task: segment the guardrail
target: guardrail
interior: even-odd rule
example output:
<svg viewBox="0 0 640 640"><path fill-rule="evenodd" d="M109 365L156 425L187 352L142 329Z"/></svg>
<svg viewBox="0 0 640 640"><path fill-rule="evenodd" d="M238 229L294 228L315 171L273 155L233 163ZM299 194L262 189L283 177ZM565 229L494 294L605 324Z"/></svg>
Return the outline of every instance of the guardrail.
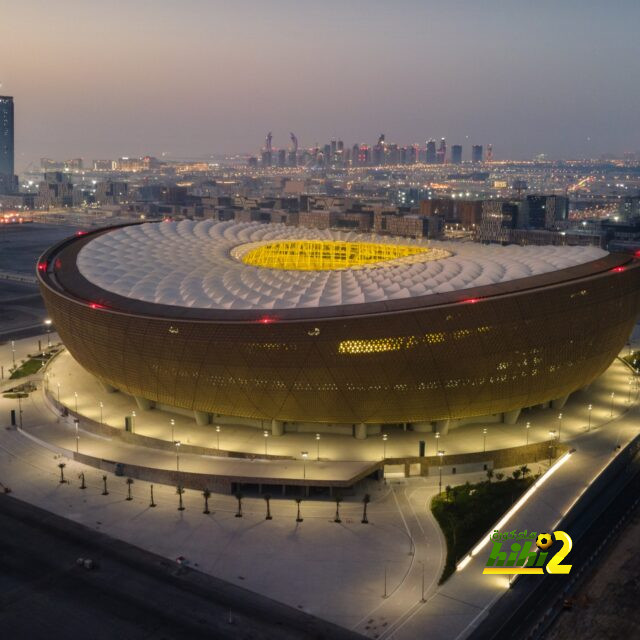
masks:
<svg viewBox="0 0 640 640"><path fill-rule="evenodd" d="M37 280L35 276L31 276L14 272L10 272L0 271L0 280L4 280L22 283L25 284L30 284L37 285Z"/></svg>

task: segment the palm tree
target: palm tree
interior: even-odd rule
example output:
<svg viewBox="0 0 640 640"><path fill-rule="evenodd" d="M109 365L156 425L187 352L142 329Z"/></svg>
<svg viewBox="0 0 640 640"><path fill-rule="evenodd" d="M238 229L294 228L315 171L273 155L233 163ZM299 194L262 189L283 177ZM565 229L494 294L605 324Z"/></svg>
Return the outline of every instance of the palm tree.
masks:
<svg viewBox="0 0 640 640"><path fill-rule="evenodd" d="M102 478L103 482L103 490L102 495L108 495L107 484L107 476L105 475L104 474Z"/></svg>
<svg viewBox="0 0 640 640"><path fill-rule="evenodd" d="M128 493L126 500L131 501L132 499L131 490L131 486L134 482L135 481L131 478L127 478L126 481Z"/></svg>
<svg viewBox="0 0 640 640"><path fill-rule="evenodd" d="M184 488L180 486L177 486L177 493L179 496L179 505L178 510L181 511L185 510L185 508L183 504L183 501L182 496L184 492Z"/></svg>
<svg viewBox="0 0 640 640"><path fill-rule="evenodd" d="M269 494L264 494L263 497L266 503L267 512L266 513L266 520L271 520L272 518L270 510L270 505L271 495Z"/></svg>
<svg viewBox="0 0 640 640"><path fill-rule="evenodd" d="M302 501L302 498L296 498L297 508L297 513L296 522L301 522L304 520L303 519L300 514L300 505Z"/></svg>
<svg viewBox="0 0 640 640"><path fill-rule="evenodd" d="M518 480L522 474L522 472L518 469L517 469L512 472L513 479Z"/></svg>
<svg viewBox="0 0 640 640"><path fill-rule="evenodd" d="M79 488L82 489L86 489L85 477L84 472L81 472L78 476L81 480L81 484Z"/></svg>
<svg viewBox="0 0 640 640"><path fill-rule="evenodd" d="M211 493L209 489L205 488L202 493L202 494L204 498L204 508L203 513L206 514L210 514L210 511L208 507L208 501L210 497Z"/></svg>
<svg viewBox="0 0 640 640"><path fill-rule="evenodd" d="M522 476L524 479L529 472L530 474L530 470L526 464L520 467L520 471L522 475Z"/></svg>
<svg viewBox="0 0 640 640"><path fill-rule="evenodd" d="M342 498L339 494L335 496L336 507L336 511L334 519L334 522L338 523L342 523L341 522L339 511L339 507L341 502L342 502Z"/></svg>
<svg viewBox="0 0 640 640"><path fill-rule="evenodd" d="M235 493L235 496L238 502L238 510L236 514L235 513L235 517L242 517L242 501L243 497L244 497L242 493L238 491L238 492Z"/></svg>
<svg viewBox="0 0 640 640"><path fill-rule="evenodd" d="M495 474L497 481L502 481L504 477L504 473L499 472Z"/></svg>
<svg viewBox="0 0 640 640"><path fill-rule="evenodd" d="M494 473L492 469L487 469L486 474L489 484L494 476Z"/></svg>
<svg viewBox="0 0 640 640"><path fill-rule="evenodd" d="M60 470L60 478L59 482L61 483L65 483L64 472L64 468L66 467L66 463L62 462L58 463L58 467Z"/></svg>
<svg viewBox="0 0 640 640"><path fill-rule="evenodd" d="M154 497L153 484L151 484L150 487L150 502L149 507L156 507L156 503L154 501Z"/></svg>
<svg viewBox="0 0 640 640"><path fill-rule="evenodd" d="M369 494L365 494L362 500L363 504L363 514L361 522L363 523L367 523L369 522L367 516L367 506L371 500L370 496Z"/></svg>

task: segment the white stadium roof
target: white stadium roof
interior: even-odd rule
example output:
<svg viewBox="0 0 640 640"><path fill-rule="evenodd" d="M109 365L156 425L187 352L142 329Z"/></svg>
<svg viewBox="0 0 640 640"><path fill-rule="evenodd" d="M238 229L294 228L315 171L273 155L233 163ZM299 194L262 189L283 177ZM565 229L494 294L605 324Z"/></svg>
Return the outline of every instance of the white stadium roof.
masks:
<svg viewBox="0 0 640 640"><path fill-rule="evenodd" d="M364 303L434 294L515 280L580 265L603 257L608 253L596 247L485 245L469 242L439 242L330 230L322 230L273 224L204 221L181 221L127 226L99 235L80 250L77 261L80 273L93 284L121 296L158 304L210 309L277 309L331 306ZM401 258L367 267L312 271L297 271L249 266L238 258L245 251L241 246L253 242L252 247L267 243L288 240L314 240L360 242L418 246L441 250L439 259Z"/></svg>

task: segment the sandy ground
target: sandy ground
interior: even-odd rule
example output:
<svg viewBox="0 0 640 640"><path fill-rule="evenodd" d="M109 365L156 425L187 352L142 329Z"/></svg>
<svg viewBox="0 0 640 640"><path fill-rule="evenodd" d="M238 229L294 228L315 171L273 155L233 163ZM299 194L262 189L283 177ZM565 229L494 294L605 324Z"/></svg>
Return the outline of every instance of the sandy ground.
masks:
<svg viewBox="0 0 640 640"><path fill-rule="evenodd" d="M640 596L640 511L636 513L616 543L601 559L595 571L577 593L572 610L561 613L556 623L545 637L546 640L563 640L567 638L578 638L582 640L606 640L631 639L640 637L640 609L638 605Z"/></svg>

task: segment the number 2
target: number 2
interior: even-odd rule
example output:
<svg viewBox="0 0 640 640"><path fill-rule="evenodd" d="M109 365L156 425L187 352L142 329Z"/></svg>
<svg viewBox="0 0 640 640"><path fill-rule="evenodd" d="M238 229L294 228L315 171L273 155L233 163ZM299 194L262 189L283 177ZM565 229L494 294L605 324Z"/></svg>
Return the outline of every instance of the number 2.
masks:
<svg viewBox="0 0 640 640"><path fill-rule="evenodd" d="M562 531L554 531L555 540L560 540L563 544L562 548L550 559L546 566L547 573L552 574L569 574L569 573L573 565L561 564L562 562L572 549L572 539L568 534Z"/></svg>

